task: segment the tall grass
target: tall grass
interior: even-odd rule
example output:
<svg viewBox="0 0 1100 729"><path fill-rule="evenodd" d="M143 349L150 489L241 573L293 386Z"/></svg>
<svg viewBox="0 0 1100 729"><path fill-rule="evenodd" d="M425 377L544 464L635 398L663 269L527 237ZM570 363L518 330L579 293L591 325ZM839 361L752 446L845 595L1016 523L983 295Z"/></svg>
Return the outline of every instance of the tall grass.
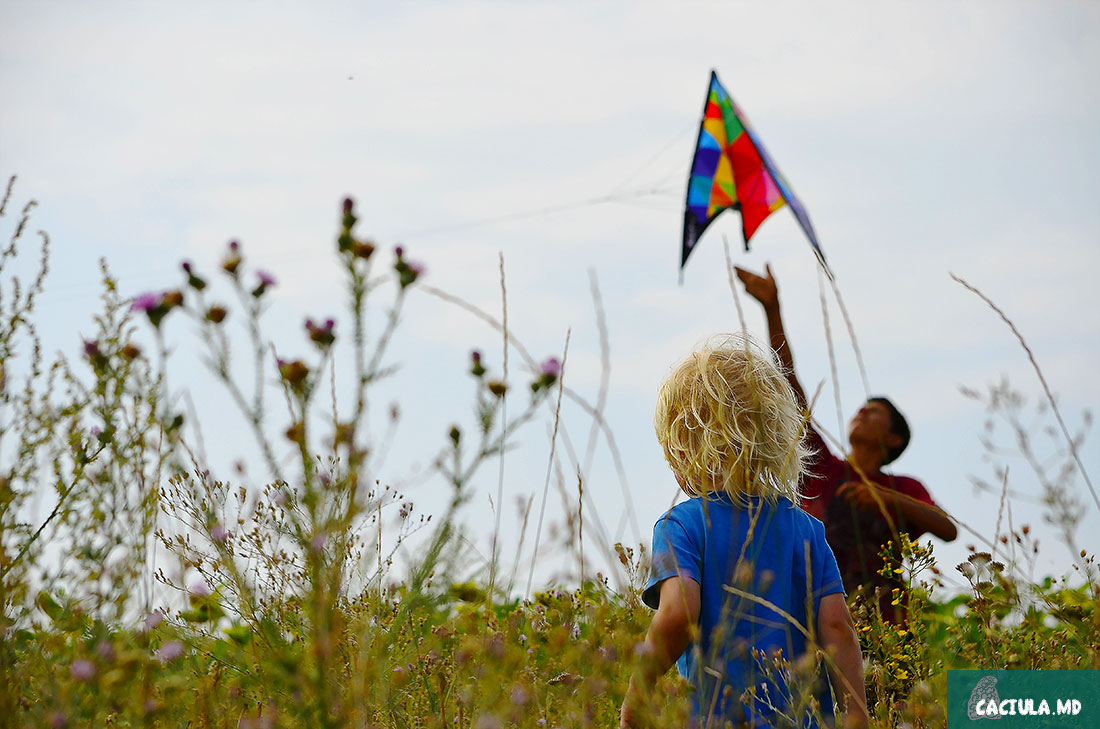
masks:
<svg viewBox="0 0 1100 729"><path fill-rule="evenodd" d="M337 221L334 251L343 269L348 318L306 323L309 355L293 358L272 349L263 316L276 281L247 263L242 245L230 244L215 277L188 265L178 288L126 301L104 265L102 305L78 360L45 359L35 326L35 299L45 286L49 259L46 235L25 282L10 269L26 252L33 202L18 213L0 264L0 723L7 726L401 727L614 726L630 672L646 657L640 647L650 616L637 597L649 570L644 547L612 543L586 498L586 465L575 482L577 510L566 529L579 561L594 548L616 566L613 575L584 568L570 589L528 589L516 598L519 563L502 561L513 545L498 544L499 521L483 580L463 581L463 535L458 525L475 481L497 464L498 491L507 476L499 459L533 420L557 425L563 397L580 403L592 421L583 464L590 464L598 434L617 450L602 414L608 385L606 370L595 405L563 385L564 364L534 359L501 320L423 284L424 268L400 250L391 258L357 234L355 208L348 200ZM1006 512L991 540L956 569L969 584L964 593L947 595L928 545L903 543L900 564L911 615L903 627L885 624L870 605L855 604L875 725L943 726L943 677L945 668L1080 668L1100 665L1100 619L1094 557L1076 549L1072 467L1048 465L1025 438L1019 449L1035 464L1050 518L1061 523L1074 554L1077 580L1036 577L1031 530ZM499 329L505 346L500 375L487 354L470 357L475 419L441 434L435 468L449 483L449 498L420 518L394 488L375 480L392 423L370 415L391 371L387 358L408 295L417 289L455 303ZM250 487L243 471L228 479L212 477L197 425L214 425L169 378L168 328L190 319L209 375L243 416L265 472L260 487ZM646 717L655 726L685 726L690 687L669 674L650 698ZM1000 385L978 398L1018 436L1029 433L1018 416L1019 395ZM809 664L768 663L767 670L797 677L816 675L812 656ZM537 534L542 512L526 502L523 534ZM399 569L393 563L397 548L416 543L414 562ZM352 392L337 393L336 367L351 367ZM567 484L550 455L546 483ZM368 332L370 307L382 309L382 328ZM515 376L508 352L517 354L529 373ZM795 709L803 716L818 710L808 695ZM350 356L337 358L338 336L349 344ZM0 213L14 206L11 180ZM1077 456L1081 434L1061 459Z"/></svg>

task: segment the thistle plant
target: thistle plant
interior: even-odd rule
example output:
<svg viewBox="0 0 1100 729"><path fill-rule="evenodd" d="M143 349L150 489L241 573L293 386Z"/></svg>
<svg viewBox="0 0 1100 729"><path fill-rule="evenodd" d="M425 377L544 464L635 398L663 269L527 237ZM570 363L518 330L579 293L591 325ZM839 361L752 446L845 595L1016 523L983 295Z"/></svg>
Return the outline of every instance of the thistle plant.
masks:
<svg viewBox="0 0 1100 729"><path fill-rule="evenodd" d="M247 258L244 244L232 240L212 272L185 261L176 284L127 299L105 264L100 310L71 342L75 357L45 357L34 321L38 297L47 286L49 238L28 252L34 202L22 205L0 259L0 724L20 727L133 726L436 728L615 726L629 677L645 656L643 637L651 616L638 597L649 575L644 546L613 542L589 505L591 453L600 434L620 463L604 413L608 364L595 407L565 384L567 356L533 358L502 321L425 284L431 273L404 245L389 250L359 234L355 204L347 199L338 213L334 248L343 281L346 312L308 311L295 344L273 345L266 316L281 282ZM1023 415L1023 397L1000 385L980 397L1000 429L990 426L995 482L978 484L1002 495L992 534L953 572L937 567L929 549L900 534L902 561L886 564L901 577L908 622L893 626L853 598L876 726L942 726L943 671L950 668L1080 668L1100 666L1100 620L1095 558L1076 545L1080 501L1070 465L1084 441L1087 419L1070 446L1059 445ZM525 375L491 352L473 351L453 378L469 386L473 407L437 434L430 469L448 490L430 509L384 477L383 463L400 420L400 404L389 405L390 345L400 337L407 298L424 292L455 305L503 332L506 351L520 354ZM557 551L577 556L576 580L516 594L519 544L510 570L496 561L513 550L495 540L488 558L478 555L461 523L488 465L503 457L530 425L547 417L569 442L561 401L578 406L591 426L588 453L549 458L546 488L555 481L568 508ZM224 425L224 412L196 411L174 360L184 347L199 350L208 375L243 419L249 438L233 468L214 468L202 447ZM1041 502L1073 551L1075 571L1067 577L1035 578L1037 543L1028 525L1014 523L1010 504L1021 490L1013 458L1037 477ZM762 655L761 672L792 688L790 724L821 713L818 655L794 663ZM660 680L642 718L655 727L687 724L690 686L672 672ZM0 217L16 211L14 178L0 203ZM594 544L612 571L603 573L584 552ZM945 573L960 574L966 586L950 595ZM526 535L534 495L519 508ZM181 344L185 325L196 330L195 343Z"/></svg>

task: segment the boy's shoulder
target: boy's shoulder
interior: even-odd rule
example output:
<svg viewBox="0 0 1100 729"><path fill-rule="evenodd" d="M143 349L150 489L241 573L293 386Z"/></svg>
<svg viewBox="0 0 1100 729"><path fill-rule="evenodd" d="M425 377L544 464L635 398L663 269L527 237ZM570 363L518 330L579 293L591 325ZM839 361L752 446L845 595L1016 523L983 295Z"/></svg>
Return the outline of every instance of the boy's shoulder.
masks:
<svg viewBox="0 0 1100 729"><path fill-rule="evenodd" d="M696 522L705 517L706 509L702 499L695 497L677 503L657 519L655 526L659 527L668 522L675 522L684 525Z"/></svg>
<svg viewBox="0 0 1100 729"><path fill-rule="evenodd" d="M697 524L704 525L710 522L713 514L743 514L752 519L754 511L769 521L777 516L784 522L790 520L810 528L814 522L823 529L822 523L785 498L781 498L773 504L759 497L749 497L749 504L739 504L727 496L722 494L703 497L694 497L676 504L658 519L658 525L664 521L672 521L684 524Z"/></svg>

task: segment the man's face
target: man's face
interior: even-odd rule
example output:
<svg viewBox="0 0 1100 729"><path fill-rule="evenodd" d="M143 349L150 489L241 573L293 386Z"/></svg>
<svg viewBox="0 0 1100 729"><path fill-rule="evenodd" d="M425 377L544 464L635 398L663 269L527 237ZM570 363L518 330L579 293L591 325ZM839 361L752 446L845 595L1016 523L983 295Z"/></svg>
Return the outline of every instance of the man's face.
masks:
<svg viewBox="0 0 1100 729"><path fill-rule="evenodd" d="M868 402L862 406L849 423L849 442L854 446L858 444L870 444L889 449L901 444L901 437L891 432L891 417L887 408L882 402Z"/></svg>

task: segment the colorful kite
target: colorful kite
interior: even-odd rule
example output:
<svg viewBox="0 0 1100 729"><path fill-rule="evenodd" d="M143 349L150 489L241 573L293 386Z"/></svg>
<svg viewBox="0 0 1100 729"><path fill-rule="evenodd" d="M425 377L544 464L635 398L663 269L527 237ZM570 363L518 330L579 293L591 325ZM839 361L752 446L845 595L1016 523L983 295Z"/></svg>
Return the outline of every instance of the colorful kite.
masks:
<svg viewBox="0 0 1100 729"><path fill-rule="evenodd" d="M691 170L686 198L681 265L681 275L687 259L707 226L725 210L733 208L741 212L745 250L751 237L766 218L785 204L789 205L827 273L828 268L805 210L778 170L742 112L718 80L713 70Z"/></svg>

